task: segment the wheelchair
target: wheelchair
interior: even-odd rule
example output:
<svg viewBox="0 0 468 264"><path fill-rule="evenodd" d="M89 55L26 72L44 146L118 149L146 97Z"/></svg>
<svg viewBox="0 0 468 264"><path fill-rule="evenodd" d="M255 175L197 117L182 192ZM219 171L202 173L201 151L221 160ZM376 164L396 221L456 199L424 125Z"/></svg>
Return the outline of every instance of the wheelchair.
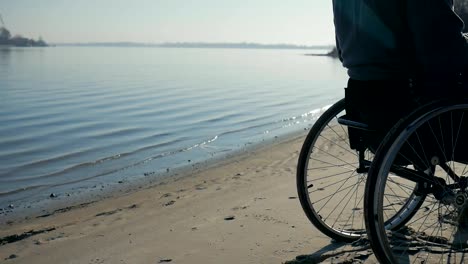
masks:
<svg viewBox="0 0 468 264"><path fill-rule="evenodd" d="M461 96L442 97L425 101L393 119L381 118L380 123L387 123L383 128L364 122L348 111L347 96L331 106L315 123L306 137L299 156L296 181L299 200L306 215L315 227L328 236L338 241L350 242L367 236L373 251L380 263L464 263L468 246L468 99Z"/></svg>

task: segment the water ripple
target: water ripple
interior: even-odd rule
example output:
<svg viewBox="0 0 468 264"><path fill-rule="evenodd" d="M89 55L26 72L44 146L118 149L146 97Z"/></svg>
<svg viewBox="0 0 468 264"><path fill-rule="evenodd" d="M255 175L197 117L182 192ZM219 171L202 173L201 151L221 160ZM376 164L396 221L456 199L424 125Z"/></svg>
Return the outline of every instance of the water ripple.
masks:
<svg viewBox="0 0 468 264"><path fill-rule="evenodd" d="M251 142L258 142L295 129L302 130L305 123L313 123L323 107L335 101L342 96L342 86L346 81L346 74L335 61L298 55L298 51L276 50L260 51L246 50L124 49L55 47L50 49L1 49L0 86L0 181L0 197L7 197L11 193L81 182L84 186L94 179L115 179L123 177L133 177L143 170L156 171L178 166L189 160L203 161L215 155L237 149Z"/></svg>

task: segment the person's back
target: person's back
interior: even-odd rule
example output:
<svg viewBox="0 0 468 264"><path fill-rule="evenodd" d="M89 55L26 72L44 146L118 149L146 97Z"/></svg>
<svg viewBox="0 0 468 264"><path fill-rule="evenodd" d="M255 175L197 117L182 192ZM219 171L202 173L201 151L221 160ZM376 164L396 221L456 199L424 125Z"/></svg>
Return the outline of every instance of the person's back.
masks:
<svg viewBox="0 0 468 264"><path fill-rule="evenodd" d="M403 0L382 1L382 0L371 1L355 0L334 0L333 2L335 27L336 31L337 45L343 64L348 70L350 78L358 80L373 80L409 78L409 66L412 62L408 56L410 52L411 42L409 39L409 31L404 18L401 14Z"/></svg>
<svg viewBox="0 0 468 264"><path fill-rule="evenodd" d="M333 0L334 18L338 50L340 51L343 64L348 70L349 78L357 80L390 80L412 77L417 77L429 84L436 82L454 79L458 73L464 70L468 64L468 44L462 33L464 23L453 11L453 4L451 0L344 0Z"/></svg>
<svg viewBox="0 0 468 264"><path fill-rule="evenodd" d="M449 0L333 0L333 8L337 48L344 67L348 69L349 80L345 92L347 116L356 121L366 123L377 131L366 138L375 149L384 134L401 118L422 104L430 100L459 93L460 73L464 72L468 63L468 44L462 33L464 23L453 11L453 3ZM350 129L350 136L360 135Z"/></svg>

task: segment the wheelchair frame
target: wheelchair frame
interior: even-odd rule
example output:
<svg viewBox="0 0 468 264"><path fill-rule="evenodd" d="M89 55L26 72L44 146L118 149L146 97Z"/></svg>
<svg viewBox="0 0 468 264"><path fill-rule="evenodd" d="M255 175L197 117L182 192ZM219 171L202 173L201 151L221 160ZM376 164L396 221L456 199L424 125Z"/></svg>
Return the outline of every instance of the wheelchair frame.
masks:
<svg viewBox="0 0 468 264"><path fill-rule="evenodd" d="M336 228L336 222L325 220L315 204L322 198L313 199L316 193L308 190L315 188L316 183L328 176L319 175L315 180L308 180L315 172L315 168L310 168L310 161L315 162L316 158L312 158L313 154L322 150L318 142L325 130L333 122L344 127L370 133L374 131L369 125L351 119L343 113L344 107L344 99L340 100L319 118L312 128L303 145L299 158L297 174L297 188L302 207L313 224L326 235L338 240L351 241L367 235L377 259L382 263L414 262L420 260L424 263L440 262L455 263L462 261L468 249L468 177L467 160L464 149L457 149L459 142L468 143L468 125L462 126L468 116L468 100L461 98L434 101L419 107L406 117L402 117L385 136L374 152L375 156L369 156L367 146L358 144L354 149L356 153L353 178L364 177L366 182L362 201L364 212L362 219L365 223L365 229L356 230L343 227ZM396 242L395 237L404 237L418 241L416 246L401 239ZM353 149L349 143L340 147ZM352 214L354 209L343 208ZM322 207L336 205L328 203ZM398 198L398 205L392 204ZM361 187L351 187L358 191Z"/></svg>

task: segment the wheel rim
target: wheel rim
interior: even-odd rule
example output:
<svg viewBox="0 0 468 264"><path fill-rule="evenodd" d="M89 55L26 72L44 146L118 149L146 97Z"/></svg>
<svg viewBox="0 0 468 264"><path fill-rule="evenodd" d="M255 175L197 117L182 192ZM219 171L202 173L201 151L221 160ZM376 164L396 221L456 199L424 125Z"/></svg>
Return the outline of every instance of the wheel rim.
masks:
<svg viewBox="0 0 468 264"><path fill-rule="evenodd" d="M459 161L456 148L457 142L461 142L460 131L467 131L463 124L468 122L468 116L460 109L468 109L468 105L462 104L435 108L417 118L410 117L408 122L403 125L393 138L389 139L388 147L383 147L385 152L380 159L380 152L374 165L377 174L372 173L371 177L376 177L376 183L373 198L371 221L374 221L375 233L371 237L373 246L378 258L383 262L436 263L463 263L465 255L468 251L468 228L460 228L460 217L468 214L468 203L455 204L455 198L462 200L468 196L458 187L453 184L460 181L452 177L468 174L467 164ZM394 168L400 165L406 159L414 165L407 168L416 171L422 171L425 167L430 168L423 171L431 181L428 185L432 186L426 188L427 195L421 207L414 215L402 228L389 230L386 214L387 204L391 202L388 197L394 190L389 186L395 181L409 181L393 172ZM415 199L414 193L408 200ZM416 186L414 180L409 182ZM408 206L416 204L411 202Z"/></svg>
<svg viewBox="0 0 468 264"><path fill-rule="evenodd" d="M337 118L344 114L344 104L341 109L337 110L325 121L313 140L311 146L308 150L307 158L303 171L305 176L303 179L303 185L305 189L307 206L310 210L311 217L315 219L321 225L338 236L357 239L365 233L365 229L363 215L363 202L366 174L359 174L355 172L358 166L358 156L356 152L350 149L348 138L347 127L338 124ZM371 160L371 153L367 152L367 158Z"/></svg>
<svg viewBox="0 0 468 264"><path fill-rule="evenodd" d="M344 114L344 101L340 101L333 106L323 114L313 127L302 149L299 161L298 176L298 188L300 201L306 214L314 225L327 235L333 238L348 241L357 239L366 233L363 212L363 202L367 173L356 173L359 161L357 152L350 149L348 137L347 127L338 124L337 118ZM397 228L404 224L420 206L424 197L413 195L402 208L405 210L395 211L393 216L387 220L387 228ZM373 153L367 150L364 155L369 164L373 159Z"/></svg>

